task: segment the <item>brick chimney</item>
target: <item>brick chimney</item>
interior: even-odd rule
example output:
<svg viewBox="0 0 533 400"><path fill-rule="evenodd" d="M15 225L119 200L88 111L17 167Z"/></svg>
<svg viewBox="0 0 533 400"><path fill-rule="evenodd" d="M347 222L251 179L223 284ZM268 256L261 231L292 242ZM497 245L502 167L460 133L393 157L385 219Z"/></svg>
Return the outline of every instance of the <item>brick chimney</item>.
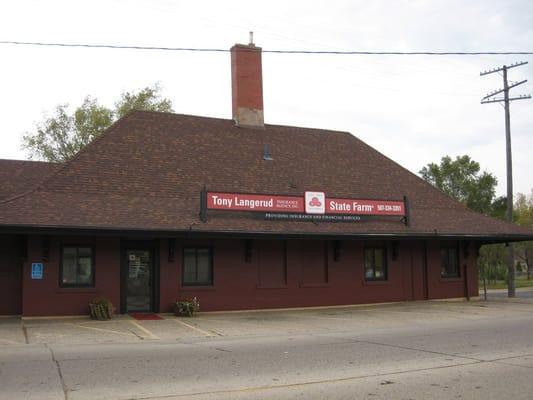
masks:
<svg viewBox="0 0 533 400"><path fill-rule="evenodd" d="M232 114L236 125L245 127L264 128L263 102L262 79L262 63L261 48L255 46L252 39L252 34L248 45L236 44L231 48L232 92Z"/></svg>

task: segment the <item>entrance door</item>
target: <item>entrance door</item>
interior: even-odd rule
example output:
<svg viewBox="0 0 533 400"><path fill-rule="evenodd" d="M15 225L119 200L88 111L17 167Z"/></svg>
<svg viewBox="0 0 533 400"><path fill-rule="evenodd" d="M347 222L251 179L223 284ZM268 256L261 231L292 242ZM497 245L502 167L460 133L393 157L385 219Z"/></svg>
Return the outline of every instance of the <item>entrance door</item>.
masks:
<svg viewBox="0 0 533 400"><path fill-rule="evenodd" d="M154 257L153 250L149 249L126 249L126 312L149 312L154 311L154 306L153 301L154 295Z"/></svg>
<svg viewBox="0 0 533 400"><path fill-rule="evenodd" d="M16 236L0 235L0 315L14 315L21 314L22 280L21 271L22 273L22 264L20 260L20 239Z"/></svg>

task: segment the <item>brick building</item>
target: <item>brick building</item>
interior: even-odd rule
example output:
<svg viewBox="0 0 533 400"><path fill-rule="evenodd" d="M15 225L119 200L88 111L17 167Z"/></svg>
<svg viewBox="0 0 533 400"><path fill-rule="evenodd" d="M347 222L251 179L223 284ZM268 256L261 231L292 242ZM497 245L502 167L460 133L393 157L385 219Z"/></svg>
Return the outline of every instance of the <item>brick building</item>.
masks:
<svg viewBox="0 0 533 400"><path fill-rule="evenodd" d="M470 211L349 133L264 124L262 88L261 49L252 45L236 45L232 49L233 120L151 112L134 112L121 119L66 164L0 160L0 314L47 315L87 313L87 303L96 296L106 296L123 312L142 311L169 312L175 299L197 297L204 311L332 305L478 296L477 251L482 244L533 239L533 231Z"/></svg>

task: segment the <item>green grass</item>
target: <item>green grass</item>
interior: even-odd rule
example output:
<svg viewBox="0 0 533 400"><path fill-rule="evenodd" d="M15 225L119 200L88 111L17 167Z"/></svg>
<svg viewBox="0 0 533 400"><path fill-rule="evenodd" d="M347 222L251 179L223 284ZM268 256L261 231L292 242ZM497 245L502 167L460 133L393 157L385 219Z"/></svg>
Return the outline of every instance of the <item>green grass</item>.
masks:
<svg viewBox="0 0 533 400"><path fill-rule="evenodd" d="M528 280L524 277L521 277L516 279L515 284L516 282L516 288L531 287L533 287L533 279ZM507 288L507 283L504 281L496 281L496 283L493 283L487 284L487 289L503 289ZM480 289L484 288L483 287L483 281L480 281L479 286Z"/></svg>

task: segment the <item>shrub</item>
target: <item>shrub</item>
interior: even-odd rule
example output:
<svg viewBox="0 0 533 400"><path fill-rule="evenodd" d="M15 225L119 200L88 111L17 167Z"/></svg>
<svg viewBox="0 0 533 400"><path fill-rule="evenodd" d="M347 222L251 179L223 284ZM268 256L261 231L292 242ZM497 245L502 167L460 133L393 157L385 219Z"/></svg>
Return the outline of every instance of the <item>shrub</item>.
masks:
<svg viewBox="0 0 533 400"><path fill-rule="evenodd" d="M174 306L174 312L176 316L187 316L192 317L195 312L199 311L200 305L196 297L192 298L194 299L189 299L177 300Z"/></svg>
<svg viewBox="0 0 533 400"><path fill-rule="evenodd" d="M94 319L101 320L107 320L112 318L113 312L114 307L109 299L102 297L98 297L94 299L89 303L90 318Z"/></svg>

